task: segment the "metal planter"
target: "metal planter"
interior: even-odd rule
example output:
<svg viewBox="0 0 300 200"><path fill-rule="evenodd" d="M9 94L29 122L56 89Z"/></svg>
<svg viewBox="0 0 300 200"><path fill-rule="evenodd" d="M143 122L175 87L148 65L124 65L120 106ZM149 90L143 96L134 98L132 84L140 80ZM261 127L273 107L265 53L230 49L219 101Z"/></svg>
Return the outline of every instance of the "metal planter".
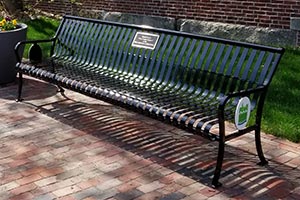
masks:
<svg viewBox="0 0 300 200"><path fill-rule="evenodd" d="M16 75L15 64L16 66L17 61L14 50L14 48L17 42L21 41L26 39L27 28L27 24L19 24L19 28L15 30L0 32L0 84L5 84L9 83L14 82ZM24 48L19 49L19 55L23 54Z"/></svg>

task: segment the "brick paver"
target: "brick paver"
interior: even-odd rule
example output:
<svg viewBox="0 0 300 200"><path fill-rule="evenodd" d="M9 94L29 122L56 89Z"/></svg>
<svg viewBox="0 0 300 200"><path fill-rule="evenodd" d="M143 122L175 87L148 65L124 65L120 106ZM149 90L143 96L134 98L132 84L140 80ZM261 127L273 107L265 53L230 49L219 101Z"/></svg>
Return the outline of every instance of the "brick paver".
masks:
<svg viewBox="0 0 300 200"><path fill-rule="evenodd" d="M152 199L171 200L181 199L186 200L213 199L300 199L300 145L283 140L270 135L263 134L262 139L264 150L269 161L269 165L265 167L256 166L257 159L253 135L249 134L233 140L227 143L223 172L221 180L223 187L216 189L209 187L214 168L217 152L217 143L211 142L150 118L98 100L93 99L67 90L64 96L57 94L54 86L31 78L26 77L23 96L26 100L20 104L14 101L17 85L13 84L0 87L0 187L0 199L33 199L40 200L63 199L96 199L125 200L129 199L144 200Z"/></svg>

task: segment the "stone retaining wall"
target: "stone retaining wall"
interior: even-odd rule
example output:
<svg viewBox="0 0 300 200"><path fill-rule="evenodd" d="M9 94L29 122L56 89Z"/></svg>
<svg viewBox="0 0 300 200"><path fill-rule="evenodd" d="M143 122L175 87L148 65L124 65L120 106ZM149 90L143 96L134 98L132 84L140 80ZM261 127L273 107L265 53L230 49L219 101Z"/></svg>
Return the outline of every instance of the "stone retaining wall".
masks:
<svg viewBox="0 0 300 200"><path fill-rule="evenodd" d="M231 24L227 23L213 22L208 22L195 20L183 19L176 19L171 17L149 16L116 12L108 12L97 10L83 10L77 14L81 16L126 23L142 25L147 25L160 28L163 28L201 34L206 35L219 37L227 39L232 39L247 42L255 43L278 46L292 46L299 45L298 36L297 30L282 29L270 28L266 28L251 26Z"/></svg>
<svg viewBox="0 0 300 200"><path fill-rule="evenodd" d="M244 41L266 44L277 45L286 45L299 46L299 32L300 26L292 27L296 24L295 19L300 18L300 1L296 0L283 0L279 1L263 0L252 1L238 0L224 0L220 1L212 0L129 0L76 0L74 4L69 0L57 0L51 1L47 0L43 0L35 7L44 11L60 15L67 14L72 14L76 15L86 13L85 17L92 14L98 18L137 24L144 24L164 28L173 29L233 39ZM25 5L32 5L38 0L23 0Z"/></svg>

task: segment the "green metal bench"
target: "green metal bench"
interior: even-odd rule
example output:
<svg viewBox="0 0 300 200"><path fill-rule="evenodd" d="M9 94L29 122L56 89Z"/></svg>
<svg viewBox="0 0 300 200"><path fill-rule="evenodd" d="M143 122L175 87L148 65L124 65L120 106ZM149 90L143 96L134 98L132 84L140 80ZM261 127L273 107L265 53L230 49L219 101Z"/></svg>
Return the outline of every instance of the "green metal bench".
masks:
<svg viewBox="0 0 300 200"><path fill-rule="evenodd" d="M30 53L31 62L21 62L21 58L17 55L19 61L16 67L19 74L19 90L17 100L21 101L22 82L22 74L30 75L57 85L61 88L67 88L95 98L104 100L140 111L145 114L153 116L194 133L219 142L218 155L212 183L214 187L221 186L219 182L224 154L225 142L231 139L255 131L256 146L261 165L268 164L263 154L260 137L262 112L267 90L276 69L283 53L284 49L227 40L174 31L97 20L71 16L64 16L55 36L51 39L47 40L25 41L19 42L15 48L16 52L21 45L34 44ZM247 96L251 103L238 108L246 112L248 107L254 122L232 130L226 130L225 122L231 122L236 123L237 110L240 100ZM51 56L46 62L40 63L41 54L38 44L47 42L52 43ZM241 119L247 121L250 113L242 112Z"/></svg>

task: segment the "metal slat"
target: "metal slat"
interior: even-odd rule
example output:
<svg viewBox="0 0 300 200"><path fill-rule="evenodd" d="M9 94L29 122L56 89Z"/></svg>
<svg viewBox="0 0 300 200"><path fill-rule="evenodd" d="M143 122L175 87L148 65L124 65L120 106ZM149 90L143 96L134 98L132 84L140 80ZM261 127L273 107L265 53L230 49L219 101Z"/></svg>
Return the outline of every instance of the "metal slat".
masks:
<svg viewBox="0 0 300 200"><path fill-rule="evenodd" d="M146 51L146 49L142 49L141 52L142 50L141 54L140 54L136 57L136 61L133 62L136 64L137 64L137 68L135 72L132 71L131 73L135 73L136 77L137 76L141 75L141 69L143 64L143 60L144 62L146 58L150 56L151 50ZM146 57L146 52L148 52L148 54ZM139 55L139 59L138 57Z"/></svg>
<svg viewBox="0 0 300 200"><path fill-rule="evenodd" d="M120 34L118 35L118 39L114 47L113 49L112 47L113 52L113 56L112 56L111 60L107 60L107 62L106 66L110 66L113 70L118 70L119 66L116 64L117 56L120 52L119 53L120 49L120 46L122 42L123 38L124 40L124 35L127 30L127 29L122 28L122 30Z"/></svg>
<svg viewBox="0 0 300 200"><path fill-rule="evenodd" d="M120 46L119 51L118 55L119 53L117 60L115 64L115 66L117 66L119 71L122 71L123 69L123 65L119 62L121 62L123 56L126 56L124 52L125 46L124 41L126 42L128 41L131 34L131 30L129 28L129 31L128 29L124 39L121 43L121 48Z"/></svg>
<svg viewBox="0 0 300 200"><path fill-rule="evenodd" d="M246 65L245 69L243 71L242 80L246 80L250 71L250 68L251 70L256 54L257 56L257 52L255 49L253 50L252 51Z"/></svg>
<svg viewBox="0 0 300 200"><path fill-rule="evenodd" d="M132 65L132 59L135 57L134 50L136 50L129 45L128 46L128 52L126 52L126 57L124 57L124 68L123 73L124 71L127 75L130 72L133 66Z"/></svg>
<svg viewBox="0 0 300 200"><path fill-rule="evenodd" d="M232 92L239 88L238 87L242 85L243 84L240 84L241 79L240 79L239 75L244 66L243 66L245 62L246 57L248 54L249 49L248 48L244 48L241 55L240 56L238 60L238 62L233 73L230 84L229 85L229 92ZM245 89L244 87L243 89Z"/></svg>
<svg viewBox="0 0 300 200"><path fill-rule="evenodd" d="M99 64L97 65L103 67L107 68L110 66L105 66L105 64L106 60L110 60L109 59L108 53L110 48L113 43L112 39L115 35L117 30L118 30L116 26L112 26L114 27L110 27L110 29L106 30L107 32L107 36L109 37L105 37L105 41L104 39L103 42L104 46L101 46L101 50L103 47L102 54L99 55L99 58L101 58L101 60Z"/></svg>
<svg viewBox="0 0 300 200"><path fill-rule="evenodd" d="M99 45L101 44L101 40L104 35L106 26L100 24L97 29L95 35L96 39L97 38L95 42L93 43L94 47L94 51L91 58L89 63L90 63L91 66L97 65L97 56L100 50Z"/></svg>
<svg viewBox="0 0 300 200"><path fill-rule="evenodd" d="M172 73L171 81L170 79L171 82L169 86L169 87L173 87L173 85L176 85L180 83L180 81L176 82L174 82L176 79L177 74L179 69L177 68L182 67L182 61L187 48L190 43L190 39L184 39L184 43L185 44L181 45L182 42L180 42L181 49L179 55L177 52L176 54L174 53L172 60L174 60L170 65L168 72L166 76L166 79L169 80ZM179 75L182 76L181 74ZM182 73L184 72L180 72Z"/></svg>
<svg viewBox="0 0 300 200"><path fill-rule="evenodd" d="M243 65L247 55L248 55L248 50L250 49L245 48L244 49L241 56L240 57L237 65L233 76L235 77L233 78L239 78L239 75L243 67Z"/></svg>
<svg viewBox="0 0 300 200"><path fill-rule="evenodd" d="M213 62L212 67L208 76L204 78L207 79L206 84L205 84L207 89L210 90L209 94L209 98L214 98L216 94L218 82L220 81L219 78L217 70L220 62L221 62L221 58L223 54L225 47L225 45L224 44L220 44L219 46L218 44L216 55Z"/></svg>
<svg viewBox="0 0 300 200"><path fill-rule="evenodd" d="M59 57L57 56L61 55L62 48L62 44L64 44L66 39L66 35L68 31L72 28L71 25L69 25L67 24L71 22L68 20L63 20L59 26L60 29L56 32L60 32L58 33L57 34L57 38L55 46L54 51L53 57Z"/></svg>
<svg viewBox="0 0 300 200"><path fill-rule="evenodd" d="M266 53L265 51L261 51L259 54L259 56L256 62L253 70L249 80L252 83L254 83L257 76L257 74L259 70L259 68L261 68L262 63Z"/></svg>
<svg viewBox="0 0 300 200"><path fill-rule="evenodd" d="M103 32L104 30L103 36L99 42L99 46L98 48L99 50L96 57L95 65L99 67L104 67L104 59L106 58L106 54L109 41L110 41L113 34L111 34L112 31L113 33L116 27L109 26L105 26L104 28L103 26Z"/></svg>
<svg viewBox="0 0 300 200"><path fill-rule="evenodd" d="M125 64L127 63L128 64L132 58L133 54L133 48L131 48L131 41L135 34L136 34L136 30L132 29L130 31L129 40L126 40L124 44L125 49L124 49L123 53L123 57L122 61L120 65L121 65L120 71L123 73L125 72L126 73L128 72L129 66Z"/></svg>
<svg viewBox="0 0 300 200"><path fill-rule="evenodd" d="M74 53L72 57L70 57L72 58L67 60L72 63L76 61L80 55L80 50L81 52L80 46L81 48L84 33L86 30L87 26L82 22L81 21L78 29L78 30L74 32L76 34L74 34L75 36L74 37L75 41L70 43L74 45L71 45L71 49Z"/></svg>
<svg viewBox="0 0 300 200"><path fill-rule="evenodd" d="M97 49L95 44L97 43L98 36L100 32L100 31L102 28L102 26L98 24L94 24L95 29L93 31L93 40L94 41L90 40L90 44L89 46L90 50L88 55L87 56L86 61L87 65L92 65L93 55L95 51L96 53Z"/></svg>
<svg viewBox="0 0 300 200"><path fill-rule="evenodd" d="M263 83L265 85L269 85L270 82L273 76L275 71L278 66L278 64L282 56L282 54L276 53L275 57L273 61L270 70L269 68L269 72L266 77Z"/></svg>
<svg viewBox="0 0 300 200"><path fill-rule="evenodd" d="M151 78L151 74L153 73L154 67L157 57L158 56L161 49L162 48L166 48L163 46L164 47L160 47L164 44L165 46L166 44L169 41L170 37L170 36L165 37L165 36L166 35L162 34L155 49L154 54L153 52L150 60L150 56L146 61L143 68L142 73L143 75L144 73L147 78ZM149 61L151 61L149 65L148 66ZM166 42L163 41L168 41Z"/></svg>
<svg viewBox="0 0 300 200"><path fill-rule="evenodd" d="M226 76L231 76L234 65L235 67L235 62L236 62L238 57L240 53L241 47L237 46L239 47L234 47L234 53L232 57L228 67L226 71Z"/></svg>
<svg viewBox="0 0 300 200"><path fill-rule="evenodd" d="M174 68L174 64L179 51L184 38L182 37L174 39L174 46L176 42L176 46L174 50L173 47L173 41L171 44L172 46L168 48L170 48L170 54L166 54L167 58L165 63L166 63L163 68L166 68L167 71L165 73L161 73L159 78L159 82L162 82L163 80L163 85L166 85L169 81L170 75L172 70L177 70L175 69ZM173 56L170 55L173 54ZM180 56L179 58L181 58Z"/></svg>
<svg viewBox="0 0 300 200"><path fill-rule="evenodd" d="M89 49L87 48L88 42L89 40L90 42L91 36L90 38L91 32L91 25L90 23L85 25L85 29L82 31L82 35L80 43L79 41L78 51L79 49L78 54L77 61L75 62L80 63L84 63L85 58L84 55L85 54L86 54Z"/></svg>
<svg viewBox="0 0 300 200"><path fill-rule="evenodd" d="M60 41L62 45L61 46L60 53L57 55L62 56L64 57L66 53L66 51L69 52L70 50L70 45L69 47L70 43L69 45L70 41L70 38L73 36L69 33L72 32L78 28L78 24L77 24L73 21L71 21L71 25L70 29L66 29L63 33L65 35L60 38L62 39L67 38L63 41Z"/></svg>
<svg viewBox="0 0 300 200"><path fill-rule="evenodd" d="M138 66L137 65L138 59L142 60L142 56L140 55L140 51L144 52L145 55L145 49L141 50L143 49L134 49L133 47L133 49L135 53L133 55L134 58L131 64L131 68L129 72L129 74L136 74L140 73L138 72L140 67Z"/></svg>
<svg viewBox="0 0 300 200"><path fill-rule="evenodd" d="M89 56L93 50L92 43L95 39L94 34L95 34L95 30L97 26L97 25L92 23L91 25L90 23L89 29L86 34L88 34L89 37L86 37L85 44L85 49L84 54L83 52L81 57L80 57L82 65L83 64L88 64L88 60L89 58L88 54Z"/></svg>
<svg viewBox="0 0 300 200"><path fill-rule="evenodd" d="M177 38L178 37L174 36L173 37L169 39L171 39L169 46L167 42L165 42L165 43L162 50L160 52L160 56L159 60L156 64L154 73L152 77L153 80L157 80L161 83L162 82L162 78L165 74L165 70L168 63L168 60L172 50L173 50L174 46L176 42Z"/></svg>
<svg viewBox="0 0 300 200"><path fill-rule="evenodd" d="M257 82L259 84L257 85L262 85L264 81L266 78L267 73L270 68L272 61L273 63L274 53L268 53L268 54L267 58L265 62L262 66L262 72L261 72Z"/></svg>

